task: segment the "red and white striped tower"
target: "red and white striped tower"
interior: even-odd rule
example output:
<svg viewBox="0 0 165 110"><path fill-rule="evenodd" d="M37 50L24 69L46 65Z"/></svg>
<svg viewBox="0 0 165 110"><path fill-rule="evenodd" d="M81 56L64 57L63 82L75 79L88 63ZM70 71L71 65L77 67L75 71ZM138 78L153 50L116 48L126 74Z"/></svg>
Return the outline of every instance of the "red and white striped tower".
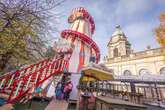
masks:
<svg viewBox="0 0 165 110"><path fill-rule="evenodd" d="M81 8L77 8L73 9L73 10L69 18L68 17L68 21L70 24L70 28L66 30L62 31L61 36L63 38L70 42L70 43L74 45L75 48L74 49L71 57L70 60L69 64L68 69L69 72L78 73L81 71L82 66L88 64L92 58L93 60L93 62L98 63L98 62L100 58L100 53L99 49L97 45L92 39L92 34L93 34L95 29L95 25L93 19L90 15L84 8L80 7Z"/></svg>

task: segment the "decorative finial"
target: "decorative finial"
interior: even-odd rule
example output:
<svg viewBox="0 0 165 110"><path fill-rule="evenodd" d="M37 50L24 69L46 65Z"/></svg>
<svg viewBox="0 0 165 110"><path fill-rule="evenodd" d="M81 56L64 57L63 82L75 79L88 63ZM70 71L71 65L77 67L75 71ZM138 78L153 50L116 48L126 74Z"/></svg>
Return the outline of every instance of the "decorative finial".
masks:
<svg viewBox="0 0 165 110"><path fill-rule="evenodd" d="M150 50L151 48L151 46L149 45L147 45L147 49Z"/></svg>
<svg viewBox="0 0 165 110"><path fill-rule="evenodd" d="M120 29L120 25L116 25L116 28L119 29Z"/></svg>

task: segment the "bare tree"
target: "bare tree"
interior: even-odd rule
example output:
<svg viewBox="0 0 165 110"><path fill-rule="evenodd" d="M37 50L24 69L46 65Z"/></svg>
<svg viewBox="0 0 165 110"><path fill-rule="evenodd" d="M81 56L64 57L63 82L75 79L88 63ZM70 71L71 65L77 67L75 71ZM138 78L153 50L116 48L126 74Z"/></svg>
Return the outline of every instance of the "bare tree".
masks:
<svg viewBox="0 0 165 110"><path fill-rule="evenodd" d="M7 65L10 65L15 66L21 64L27 64L38 60L43 58L47 48L48 38L48 37L52 31L55 32L57 31L56 23L59 16L59 13L58 13L54 11L57 6L59 6L65 1L61 0L0 0L0 71L7 71Z"/></svg>

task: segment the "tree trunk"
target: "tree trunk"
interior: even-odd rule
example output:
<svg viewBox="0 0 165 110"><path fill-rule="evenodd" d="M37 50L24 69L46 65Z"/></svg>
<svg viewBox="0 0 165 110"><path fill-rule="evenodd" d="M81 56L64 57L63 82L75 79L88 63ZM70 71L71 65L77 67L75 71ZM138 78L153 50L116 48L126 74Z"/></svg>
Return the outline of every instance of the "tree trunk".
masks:
<svg viewBox="0 0 165 110"><path fill-rule="evenodd" d="M10 59L12 55L12 53L10 52L6 52L5 54L1 55L0 62L0 72L6 72L7 70L6 71L7 64L8 64Z"/></svg>

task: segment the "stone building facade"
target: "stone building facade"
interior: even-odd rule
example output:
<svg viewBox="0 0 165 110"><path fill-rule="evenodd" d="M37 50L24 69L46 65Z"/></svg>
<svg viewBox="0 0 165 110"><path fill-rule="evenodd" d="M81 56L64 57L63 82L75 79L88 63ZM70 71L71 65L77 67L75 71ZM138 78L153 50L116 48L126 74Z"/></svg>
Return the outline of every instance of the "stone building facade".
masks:
<svg viewBox="0 0 165 110"><path fill-rule="evenodd" d="M124 33L121 29L120 26L116 26L116 29L111 38L107 46L108 48L108 56L104 57L104 63L108 68L112 69L115 75L117 76L124 75L122 76L127 76L134 75L132 76L147 75L165 75L165 54L164 56L165 49L159 48L151 49L149 46L146 50L138 52L133 52L131 48L131 45L128 40Z"/></svg>

